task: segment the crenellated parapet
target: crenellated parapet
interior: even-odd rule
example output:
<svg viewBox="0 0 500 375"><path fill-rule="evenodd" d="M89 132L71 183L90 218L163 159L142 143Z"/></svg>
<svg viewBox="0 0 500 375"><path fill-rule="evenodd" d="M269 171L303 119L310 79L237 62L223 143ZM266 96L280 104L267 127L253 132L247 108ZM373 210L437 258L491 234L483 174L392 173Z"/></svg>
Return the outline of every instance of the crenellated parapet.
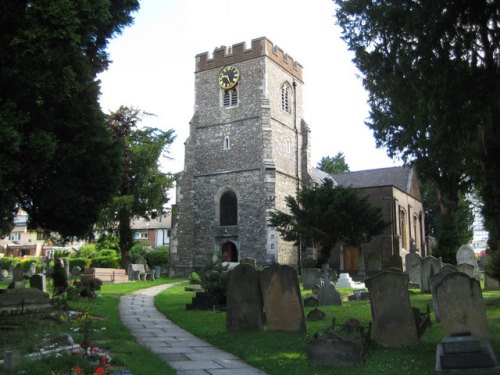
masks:
<svg viewBox="0 0 500 375"><path fill-rule="evenodd" d="M245 42L235 44L229 47L223 46L216 48L211 57L208 52L196 55L196 63L195 72L199 72L234 64L256 58L266 56L295 77L302 82L302 65L300 64L265 37L251 40L251 48L247 50Z"/></svg>

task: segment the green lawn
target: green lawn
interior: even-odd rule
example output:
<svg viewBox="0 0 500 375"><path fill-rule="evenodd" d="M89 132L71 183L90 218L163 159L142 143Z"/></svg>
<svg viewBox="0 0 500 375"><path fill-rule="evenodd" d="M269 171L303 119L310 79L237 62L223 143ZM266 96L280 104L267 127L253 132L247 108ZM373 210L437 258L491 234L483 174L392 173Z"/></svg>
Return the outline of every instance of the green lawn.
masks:
<svg viewBox="0 0 500 375"><path fill-rule="evenodd" d="M330 325L333 317L340 324L351 318L356 318L366 325L371 319L370 307L368 301L360 301L344 302L342 306L320 307L328 315L324 321L314 322L307 322L308 335L264 332L252 333L227 333L225 327L225 313L209 311L186 311L185 305L190 302L194 292L184 292L184 286L176 286L165 291L156 298L156 307L170 319L187 330L219 347L236 355L251 364L273 375L312 374L332 374L332 368L312 368L307 366L306 350L308 341L315 332L323 332ZM436 345L443 339L441 325L432 318L433 324L426 332L417 346L405 348L383 348L373 344L363 367L354 369L356 374L419 374L417 375L434 374ZM500 353L500 292L483 292L487 307L487 313L493 338L491 342L496 353ZM410 290L410 296L413 306L425 309L428 304L432 305L430 294L422 294L415 290ZM336 368L334 374L353 374L353 368ZM338 289L344 296L350 294L352 290L342 288ZM306 308L306 314L312 309Z"/></svg>

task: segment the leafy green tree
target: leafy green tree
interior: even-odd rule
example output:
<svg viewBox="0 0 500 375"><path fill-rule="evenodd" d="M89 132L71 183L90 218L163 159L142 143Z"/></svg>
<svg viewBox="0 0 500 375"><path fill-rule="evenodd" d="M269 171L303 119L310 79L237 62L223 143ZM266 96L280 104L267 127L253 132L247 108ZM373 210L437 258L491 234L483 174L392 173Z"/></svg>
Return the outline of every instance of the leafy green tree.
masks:
<svg viewBox="0 0 500 375"><path fill-rule="evenodd" d="M456 253L461 245L471 242L473 234L472 231L472 226L474 218L472 210L472 204L465 196L461 196L455 211L446 210L442 209L439 197L441 194L432 181L425 181L421 180L421 188L425 213L425 232L436 239L437 245L432 254L437 257L441 257L444 262L452 264L456 264Z"/></svg>
<svg viewBox="0 0 500 375"><path fill-rule="evenodd" d="M350 171L349 167L345 160L345 156L342 152L338 152L335 156L331 157L331 156L322 157L320 161L317 165L317 168L325 172L331 174L344 173Z"/></svg>
<svg viewBox="0 0 500 375"><path fill-rule="evenodd" d="M328 259L331 251L337 243L341 243L353 245L360 245L369 241L384 230L387 225L383 220L381 208L372 204L355 189L341 186L334 186L333 181L327 179L321 185L310 188L304 188L298 192L297 197L287 196L286 201L289 213L277 211L272 214L270 222L287 241L301 242L316 245L321 249L323 258Z"/></svg>
<svg viewBox="0 0 500 375"><path fill-rule="evenodd" d="M444 209L454 209L459 201L457 191L463 193L472 187L478 190L484 205L483 214L491 232L500 228L500 164L497 160L500 149L500 136L498 129L500 106L500 50L499 15L497 2L468 0L457 2L439 0L426 2L405 0L396 2L365 0L334 0L338 6L337 15L343 38L355 55L354 61L363 76L363 83L369 94L370 118L367 124L373 131L378 145L386 147L390 157L399 156L405 161L415 163L420 175L427 174L437 185L444 198L441 203Z"/></svg>
<svg viewBox="0 0 500 375"><path fill-rule="evenodd" d="M138 128L137 126L147 113L137 109L121 106L117 111L108 115L106 122L108 127L116 140L120 142L122 149L121 161L123 170L119 192L113 199L111 203L102 213L101 221L112 228L114 224L118 223L117 231L121 256L121 264L125 269L128 265L129 252L133 244L133 235L130 225L132 218L136 216L141 216L147 219L155 217L158 212L163 212L164 207L168 200L167 191L173 186L174 176L160 171L160 159L174 139L173 130L163 131L159 129L146 127Z"/></svg>
<svg viewBox="0 0 500 375"><path fill-rule="evenodd" d="M119 150L104 125L104 117L98 102L99 84L95 77L106 68L109 61L105 50L109 39L132 21L130 14L139 8L138 0L80 0L76 1L58 0L49 1L41 0L0 0L0 165L0 232L8 232L16 209L21 206L29 215L30 227L59 232L63 236L84 236L94 223L101 208L116 191L120 177Z"/></svg>

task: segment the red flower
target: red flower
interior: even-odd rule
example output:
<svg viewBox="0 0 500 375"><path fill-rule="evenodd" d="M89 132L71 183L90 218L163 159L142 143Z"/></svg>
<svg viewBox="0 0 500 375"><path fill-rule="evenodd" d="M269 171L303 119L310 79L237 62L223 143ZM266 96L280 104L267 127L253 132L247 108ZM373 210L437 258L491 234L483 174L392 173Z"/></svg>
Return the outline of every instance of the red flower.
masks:
<svg viewBox="0 0 500 375"><path fill-rule="evenodd" d="M103 375L105 371L102 367L98 367L95 371L95 374L99 375Z"/></svg>
<svg viewBox="0 0 500 375"><path fill-rule="evenodd" d="M82 372L82 368L78 367L74 367L73 369L72 367L72 372L76 373L77 374L81 373Z"/></svg>

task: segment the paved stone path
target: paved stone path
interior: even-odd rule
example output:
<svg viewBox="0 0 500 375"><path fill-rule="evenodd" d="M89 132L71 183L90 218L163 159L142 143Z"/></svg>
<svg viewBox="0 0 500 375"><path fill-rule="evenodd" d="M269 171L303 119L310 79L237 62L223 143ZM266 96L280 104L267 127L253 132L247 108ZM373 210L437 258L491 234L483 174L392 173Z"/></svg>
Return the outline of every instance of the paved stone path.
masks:
<svg viewBox="0 0 500 375"><path fill-rule="evenodd" d="M156 309L154 305L154 296L175 284L164 284L135 292L135 293L121 297L119 308L122 321L131 331L139 343L158 355L181 375L266 375L265 373L249 365L230 353L225 352L198 338L174 324Z"/></svg>

